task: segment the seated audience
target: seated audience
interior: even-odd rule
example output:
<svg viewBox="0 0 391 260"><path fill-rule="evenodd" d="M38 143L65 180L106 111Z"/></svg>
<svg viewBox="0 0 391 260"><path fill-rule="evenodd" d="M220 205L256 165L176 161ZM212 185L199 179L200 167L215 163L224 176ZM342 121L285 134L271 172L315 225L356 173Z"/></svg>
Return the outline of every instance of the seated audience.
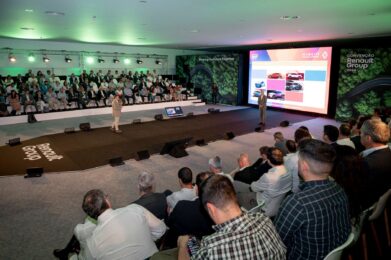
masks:
<svg viewBox="0 0 391 260"><path fill-rule="evenodd" d="M324 125L323 136L323 141L328 144L331 144L335 149L337 145L338 146L337 142L339 135L339 131L337 127L332 125Z"/></svg>
<svg viewBox="0 0 391 260"><path fill-rule="evenodd" d="M309 140L302 146L300 146L298 164L300 174L305 182L300 185L300 190L288 196L283 202L274 223L279 234L284 243L287 248L287 259L323 259L330 251L344 243L348 237L351 230L351 225L348 207L348 200L346 195L342 188L336 183L328 178L332 169L336 155L335 149L330 145L318 140Z"/></svg>
<svg viewBox="0 0 391 260"><path fill-rule="evenodd" d="M368 196L371 202L375 203L387 190L391 188L391 151L388 145L390 137L390 130L386 124L377 119L372 119L364 122L361 128L361 142L366 149L362 153L364 163L369 175L369 181L367 184L370 190Z"/></svg>
<svg viewBox="0 0 391 260"><path fill-rule="evenodd" d="M20 114L21 112L21 105L20 101L19 96L16 92L15 90L12 90L10 94L7 99L8 99L8 103L9 103L12 109L11 114L12 115Z"/></svg>
<svg viewBox="0 0 391 260"><path fill-rule="evenodd" d="M269 163L267 156L269 148L268 146L261 146L259 150L260 154L260 158L251 166L253 169L256 176L254 179L256 181L265 173L272 167Z"/></svg>
<svg viewBox="0 0 391 260"><path fill-rule="evenodd" d="M353 142L357 151L357 152L361 153L365 148L361 143L360 130L362 125L366 120L370 119L370 116L361 116L356 123L352 128L352 133L350 138L352 142Z"/></svg>
<svg viewBox="0 0 391 260"><path fill-rule="evenodd" d="M282 151L284 156L288 153L286 146L286 141L282 133L280 132L275 132L273 135L275 142L274 147L278 148Z"/></svg>
<svg viewBox="0 0 391 260"><path fill-rule="evenodd" d="M285 259L285 254L286 250L273 225L269 218L260 213L243 213L238 204L232 183L227 177L219 175L213 175L201 184L201 200L203 205L216 225L214 227L215 233L204 237L201 241L198 251L192 257L192 259L275 259ZM181 236L178 240L178 259L189 259L189 255L187 247L189 236Z"/></svg>
<svg viewBox="0 0 391 260"><path fill-rule="evenodd" d="M256 200L258 205L264 203L263 209L266 216L272 217L276 215L278 211L280 205L285 196L292 188L292 178L288 172L283 164L283 155L282 151L274 147L269 149L269 153L268 158L269 162L272 167L269 171L262 176L258 181L251 183L251 190L256 192Z"/></svg>
<svg viewBox="0 0 391 260"><path fill-rule="evenodd" d="M36 102L33 96L27 88L24 91L22 98L22 103L24 107L23 112L24 113L26 113L26 110L28 106L32 106L34 107L36 112L38 112L38 108L36 104Z"/></svg>
<svg viewBox="0 0 391 260"><path fill-rule="evenodd" d="M334 164L333 170L330 175L344 190L347 195L349 203L349 211L353 224L359 224L359 215L366 209L373 205L368 199L368 195L369 191L367 186L368 180L368 173L363 166L363 160L355 149L350 146L342 145L337 148L338 149L337 153L338 155Z"/></svg>
<svg viewBox="0 0 391 260"><path fill-rule="evenodd" d="M349 146L355 149L355 147L354 143L350 140L351 128L349 124L345 123L344 123L340 125L339 130L339 137L336 144Z"/></svg>
<svg viewBox="0 0 391 260"><path fill-rule="evenodd" d="M230 179L232 182L233 180L232 175L226 174L222 171L222 161L220 157L219 156L215 156L215 157L209 159L209 163L208 161L209 166L209 170L214 174L224 175Z"/></svg>
<svg viewBox="0 0 391 260"><path fill-rule="evenodd" d="M144 259L148 258L158 251L154 241L158 239L165 233L166 229L164 222L159 220L150 212L141 206L134 204L114 210L111 207L111 203L105 193L100 190L90 190L84 197L82 207L88 217L85 223L76 225L74 232L76 239L80 242L81 252L81 259ZM56 250L53 252L55 256L61 259L68 256L67 247L63 250Z"/></svg>
<svg viewBox="0 0 391 260"><path fill-rule="evenodd" d="M244 153L241 153L239 159L238 158L239 171L235 173L234 178L235 181L239 181L244 183L251 184L255 180L258 175L256 174L251 166L251 165L248 154Z"/></svg>
<svg viewBox="0 0 391 260"><path fill-rule="evenodd" d="M178 179L181 190L179 191L174 192L170 195L167 198L168 212L170 213L174 208L177 203L181 200L192 200L196 198L197 196L196 191L192 184L192 173L191 169L187 167L182 167L178 172Z"/></svg>
<svg viewBox="0 0 391 260"><path fill-rule="evenodd" d="M213 223L208 214L203 207L198 196L193 200L185 200L179 201L171 213L166 223L169 229L164 239L164 248L171 248L176 247L177 241L178 236L183 235L191 235L196 237L200 239L204 236L213 233L212 227ZM197 191L197 196L200 192L201 183L210 176L213 174L209 172L200 172L196 177L196 183L195 187Z"/></svg>
<svg viewBox="0 0 391 260"><path fill-rule="evenodd" d="M284 158L284 165L288 172L292 178L292 192L297 192L299 189L300 181L300 177L298 171L298 151L296 151L296 152ZM309 132L303 128L299 128L295 131L294 136L296 147L297 149L298 144L305 140L309 140L312 138Z"/></svg>
<svg viewBox="0 0 391 260"><path fill-rule="evenodd" d="M155 186L154 175L150 173L146 172L142 172L138 177L138 186L140 197L136 201L132 202L144 207L152 213L159 219L166 219L167 215L167 208L166 197L172 193L171 191L167 190L162 193L158 193L154 192Z"/></svg>

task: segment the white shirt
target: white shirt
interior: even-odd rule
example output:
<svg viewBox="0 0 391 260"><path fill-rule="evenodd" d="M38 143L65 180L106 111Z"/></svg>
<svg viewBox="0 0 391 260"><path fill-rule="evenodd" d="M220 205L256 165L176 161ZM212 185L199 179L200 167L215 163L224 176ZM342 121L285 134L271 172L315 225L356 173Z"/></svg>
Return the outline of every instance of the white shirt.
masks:
<svg viewBox="0 0 391 260"><path fill-rule="evenodd" d="M257 192L256 196L259 205L263 200L264 204L265 215L270 216L275 216L278 212L279 207L286 193L290 191L292 187L292 180L290 175L287 171L284 165L280 165L272 168L266 173L257 181L251 183L251 189L255 192Z"/></svg>
<svg viewBox="0 0 391 260"><path fill-rule="evenodd" d="M164 222L158 219L150 212L141 206L134 204L114 210L108 209L98 217L97 225L91 236L87 240L87 246L85 250L86 259L113 260L114 259L145 259L151 256L158 251L154 241L161 237L165 233L166 229Z"/></svg>
<svg viewBox="0 0 391 260"><path fill-rule="evenodd" d="M190 201L197 197L196 191L193 187L193 189L185 188L180 189L182 190L173 193L166 198L167 202L168 208L172 210L179 201L184 200L188 200Z"/></svg>
<svg viewBox="0 0 391 260"><path fill-rule="evenodd" d="M216 174L221 175L222 175L226 177L227 177L233 184L234 180L230 174L225 174L224 172L220 172Z"/></svg>
<svg viewBox="0 0 391 260"><path fill-rule="evenodd" d="M85 221L81 224L77 224L74 230L74 233L80 244L80 253L77 255L73 255L76 256L70 259L75 259L82 260L87 259L85 250L87 246L87 239L92 236L94 229L95 231L96 225L96 221L90 218L91 217L86 217Z"/></svg>
<svg viewBox="0 0 391 260"><path fill-rule="evenodd" d="M299 189L298 187L300 183L300 180L298 172L298 152L294 153L287 154L284 158L284 165L290 175L292 179L292 192L296 192L300 190Z"/></svg>
<svg viewBox="0 0 391 260"><path fill-rule="evenodd" d="M340 145L344 145L349 146L355 149L355 145L354 144L350 139L351 138L342 138L344 139L340 139L335 142Z"/></svg>

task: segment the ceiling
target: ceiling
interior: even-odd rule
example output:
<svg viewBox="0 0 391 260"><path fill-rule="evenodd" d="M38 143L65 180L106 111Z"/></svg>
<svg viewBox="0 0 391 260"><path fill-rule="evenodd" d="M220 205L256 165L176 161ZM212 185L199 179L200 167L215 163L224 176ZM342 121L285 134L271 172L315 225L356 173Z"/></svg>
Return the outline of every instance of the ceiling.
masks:
<svg viewBox="0 0 391 260"><path fill-rule="evenodd" d="M330 0L326 1L306 0L167 0L24 0L1 0L0 17L0 37L22 39L36 39L47 40L157 47L199 49L293 42L391 36L391 0Z"/></svg>

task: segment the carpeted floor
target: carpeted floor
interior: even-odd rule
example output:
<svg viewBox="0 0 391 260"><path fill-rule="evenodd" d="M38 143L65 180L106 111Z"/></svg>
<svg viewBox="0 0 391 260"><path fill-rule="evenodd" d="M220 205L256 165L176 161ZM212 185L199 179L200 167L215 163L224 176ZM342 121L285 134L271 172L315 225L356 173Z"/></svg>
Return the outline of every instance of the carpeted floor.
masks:
<svg viewBox="0 0 391 260"><path fill-rule="evenodd" d="M161 121L153 121L140 124L129 124L121 126L122 134L112 133L108 127L95 128L87 132L80 131L70 134L61 133L43 136L25 141L21 144L16 146L0 146L0 164L2 168L1 175L12 175L25 174L26 168L37 167L43 167L45 172L71 171L87 169L107 164L110 158L121 157L125 160L135 158L137 151L147 150L151 154L159 153L166 142L192 137L190 145L194 145L196 140L203 139L207 142L224 139L227 132L232 132L236 135L243 135L254 131L257 126L259 114L257 109L250 108L211 114L198 115L190 118L180 118ZM268 111L267 128L275 127L283 120L287 120L293 123L313 118L308 116L278 111Z"/></svg>

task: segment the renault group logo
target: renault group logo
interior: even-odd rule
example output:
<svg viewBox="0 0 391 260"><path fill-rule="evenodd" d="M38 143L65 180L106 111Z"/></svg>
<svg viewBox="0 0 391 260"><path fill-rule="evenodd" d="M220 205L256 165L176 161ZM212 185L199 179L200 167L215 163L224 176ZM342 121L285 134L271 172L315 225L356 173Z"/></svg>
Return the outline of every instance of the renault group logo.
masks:
<svg viewBox="0 0 391 260"><path fill-rule="evenodd" d="M328 57L328 52L327 51L323 51L322 53L322 57L323 59L327 59Z"/></svg>

